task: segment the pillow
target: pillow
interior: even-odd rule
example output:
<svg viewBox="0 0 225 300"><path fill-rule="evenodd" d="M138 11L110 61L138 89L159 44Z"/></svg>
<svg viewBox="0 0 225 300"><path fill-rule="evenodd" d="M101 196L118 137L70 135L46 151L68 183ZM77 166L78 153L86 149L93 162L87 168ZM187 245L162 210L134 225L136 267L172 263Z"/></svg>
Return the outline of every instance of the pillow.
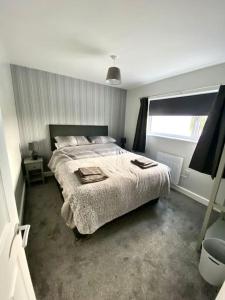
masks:
<svg viewBox="0 0 225 300"><path fill-rule="evenodd" d="M59 149L60 147L58 143L53 144L55 145L55 149Z"/></svg>
<svg viewBox="0 0 225 300"><path fill-rule="evenodd" d="M75 140L76 138L77 144L78 146L83 145L85 145L90 144L89 140L84 136L74 136Z"/></svg>
<svg viewBox="0 0 225 300"><path fill-rule="evenodd" d="M85 145L90 144L90 143L86 137L82 136L56 136L55 139L57 143L55 145L57 149L68 146L74 146Z"/></svg>
<svg viewBox="0 0 225 300"><path fill-rule="evenodd" d="M89 141L93 144L101 144L114 143L117 141L113 138L108 136L90 136L92 137L88 137Z"/></svg>
<svg viewBox="0 0 225 300"><path fill-rule="evenodd" d="M57 149L67 146L77 145L77 142L74 136L56 136L55 139L57 143Z"/></svg>

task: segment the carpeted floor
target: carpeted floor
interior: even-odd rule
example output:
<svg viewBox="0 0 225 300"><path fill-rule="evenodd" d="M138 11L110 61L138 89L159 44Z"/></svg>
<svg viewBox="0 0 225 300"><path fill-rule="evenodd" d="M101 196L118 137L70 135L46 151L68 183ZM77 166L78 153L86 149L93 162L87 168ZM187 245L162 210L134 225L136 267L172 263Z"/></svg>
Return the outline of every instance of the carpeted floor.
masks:
<svg viewBox="0 0 225 300"><path fill-rule="evenodd" d="M60 210L62 203L61 197L54 179L50 177L45 185L35 185L28 189L26 203L25 222L31 224L31 228L27 252L29 265L36 294L38 300L112 300L116 299L121 300L135 299L139 300L188 300L215 299L217 290L206 283L201 277L198 271L199 254L195 250L195 244L201 225L205 208L199 204L185 196L172 191L168 199L162 199L155 205L148 204L106 225L100 229L89 239L76 241L73 233L65 224L60 215Z"/></svg>

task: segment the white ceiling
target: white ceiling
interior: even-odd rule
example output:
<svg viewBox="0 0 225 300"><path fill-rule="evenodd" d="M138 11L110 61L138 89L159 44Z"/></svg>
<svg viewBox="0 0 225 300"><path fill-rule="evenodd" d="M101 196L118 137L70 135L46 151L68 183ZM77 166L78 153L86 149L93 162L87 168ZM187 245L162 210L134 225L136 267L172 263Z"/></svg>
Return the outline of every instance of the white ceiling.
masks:
<svg viewBox="0 0 225 300"><path fill-rule="evenodd" d="M225 0L113 0L6 0L0 0L0 33L8 51L8 55L11 63L17 64L88 80L105 84L105 79L107 68L111 63L109 55L114 53L119 56L118 65L121 69L122 77L122 83L121 87L129 89L143 84L211 65L225 62Z"/></svg>

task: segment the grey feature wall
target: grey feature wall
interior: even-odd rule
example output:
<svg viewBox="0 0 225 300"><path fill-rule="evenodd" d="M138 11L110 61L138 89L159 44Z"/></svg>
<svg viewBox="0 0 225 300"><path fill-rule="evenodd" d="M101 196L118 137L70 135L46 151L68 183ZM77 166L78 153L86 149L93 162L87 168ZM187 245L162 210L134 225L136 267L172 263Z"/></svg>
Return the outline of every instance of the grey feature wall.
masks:
<svg viewBox="0 0 225 300"><path fill-rule="evenodd" d="M21 143L21 148L23 156L28 154L27 143L36 140L39 153L47 159L51 156L48 124L67 124L90 125L109 125L109 135L117 139L124 135L125 110L126 100L126 90L120 89L56 74L15 65L11 65L11 69L16 106Z"/></svg>

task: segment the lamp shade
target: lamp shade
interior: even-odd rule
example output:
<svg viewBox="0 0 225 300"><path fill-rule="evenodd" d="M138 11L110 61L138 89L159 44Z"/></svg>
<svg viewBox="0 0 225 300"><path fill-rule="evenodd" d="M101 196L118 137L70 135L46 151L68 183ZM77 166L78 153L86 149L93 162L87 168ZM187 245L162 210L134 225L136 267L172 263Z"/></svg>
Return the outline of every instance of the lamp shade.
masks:
<svg viewBox="0 0 225 300"><path fill-rule="evenodd" d="M106 81L108 83L112 85L116 85L121 84L121 76L120 69L118 67L112 66L114 67L109 67L107 74Z"/></svg>

